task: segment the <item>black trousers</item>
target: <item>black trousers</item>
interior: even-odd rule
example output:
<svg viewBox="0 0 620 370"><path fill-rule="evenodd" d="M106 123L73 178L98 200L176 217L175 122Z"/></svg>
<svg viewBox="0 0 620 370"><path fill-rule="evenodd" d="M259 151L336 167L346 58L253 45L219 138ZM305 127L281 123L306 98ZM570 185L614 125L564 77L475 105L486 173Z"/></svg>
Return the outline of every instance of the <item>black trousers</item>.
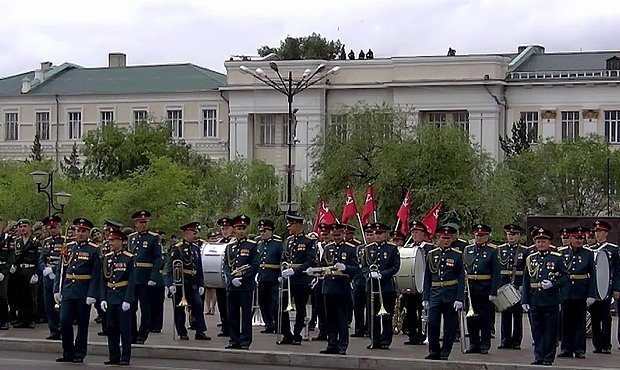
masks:
<svg viewBox="0 0 620 370"><path fill-rule="evenodd" d="M60 335L60 319L59 312L55 308L55 301L53 295L53 289L54 281L47 277L43 277L43 287L44 291L43 298L45 306L45 311L47 316L48 326L51 335ZM0 283L1 284L5 282Z"/></svg>
<svg viewBox="0 0 620 370"><path fill-rule="evenodd" d="M450 355L455 338L458 325L458 313L455 311L453 302L430 302L428 317L428 328L429 354L436 356L447 357ZM442 317L444 322L443 345L440 347L440 337L441 323Z"/></svg>
<svg viewBox="0 0 620 370"><path fill-rule="evenodd" d="M194 290L191 285L187 284L184 286L185 292L185 296L186 300L189 305L191 312L198 313L194 315L196 333L204 333L206 330L206 324L201 309L202 305L200 296L197 290ZM188 332L185 325L186 321L186 308L177 306L182 301L183 292L178 285L177 287L177 292L173 295L174 303L174 320L177 333L181 336L186 336Z"/></svg>
<svg viewBox="0 0 620 370"><path fill-rule="evenodd" d="M518 303L509 308L501 313L501 346L512 347L520 346L521 344L523 333L523 312L520 301Z"/></svg>
<svg viewBox="0 0 620 370"><path fill-rule="evenodd" d="M229 344L235 346L250 346L252 341L252 300L254 289L250 290L231 290L227 291L228 324L229 326L230 339Z"/></svg>
<svg viewBox="0 0 620 370"><path fill-rule="evenodd" d="M372 308L371 313L373 317L371 318L372 322L372 331L371 335L373 340L372 343L373 347L390 346L393 338L392 320L394 312L396 297L397 292L382 292L384 307L388 314L386 315L378 316L380 308L380 301L378 293L375 292L374 299L370 293L367 298L367 307ZM374 306L370 304L374 301Z"/></svg>
<svg viewBox="0 0 620 370"><path fill-rule="evenodd" d="M16 300L17 316L18 314L17 321L25 323L32 323L36 320L37 294L38 284L30 284L30 280L33 274L35 273L34 268L26 268L22 269L18 269L14 275L17 292Z"/></svg>
<svg viewBox="0 0 620 370"><path fill-rule="evenodd" d="M71 359L78 358L84 358L87 351L87 345L89 322L91 307L85 303L86 297L77 299L63 299L61 303L60 321L61 329L63 353L63 357ZM77 322L77 334L74 341L73 323L75 319Z"/></svg>
<svg viewBox="0 0 620 370"><path fill-rule="evenodd" d="M227 309L227 293L226 288L216 288L216 297L218 309L220 317L221 324L221 332L227 336L229 335L229 327L227 321L228 316Z"/></svg>
<svg viewBox="0 0 620 370"><path fill-rule="evenodd" d="M314 297L313 306L313 310L316 309L317 319L318 317L318 322L319 334L325 334L327 329L326 328L326 313L324 295L322 294L323 280L319 278L318 282L313 289L312 293Z"/></svg>
<svg viewBox="0 0 620 370"><path fill-rule="evenodd" d="M295 310L295 322L292 334L291 333L289 313L285 309L288 304L288 294L284 290L282 298L281 317L282 326L279 330L285 338L292 336L297 339L301 339L301 333L305 325L306 311L306 306L309 296L309 290L307 285L303 284L291 285L291 294ZM284 289L286 289L287 285L285 280L284 285Z"/></svg>
<svg viewBox="0 0 620 370"><path fill-rule="evenodd" d="M558 337L559 309L559 305L552 305L550 306L532 306L530 310L530 314L532 326L532 334L534 342L534 355L536 361L547 362L553 363L555 357Z"/></svg>
<svg viewBox="0 0 620 370"><path fill-rule="evenodd" d="M349 342L348 321L348 304L344 303L343 299L351 296L350 291L345 295L323 295L325 304L326 316L326 328L328 341L327 345L327 349L335 349L343 351L347 350Z"/></svg>
<svg viewBox="0 0 620 370"><path fill-rule="evenodd" d="M366 312L366 292L364 286L355 285L353 291L353 310L355 322L355 326L354 330L355 334L364 334L368 329L368 316Z"/></svg>
<svg viewBox="0 0 620 370"><path fill-rule="evenodd" d="M262 317L265 324L265 330L276 330L276 322L277 316L276 316L278 301L278 291L279 283L276 281L262 281L258 283L258 301Z"/></svg>
<svg viewBox="0 0 620 370"><path fill-rule="evenodd" d="M146 341L148 337L150 330L152 311L152 296L148 284L135 284L135 300L132 304L133 320L133 332L135 336L134 338ZM137 316L138 306L140 310L140 324L138 329L137 325Z"/></svg>
<svg viewBox="0 0 620 370"><path fill-rule="evenodd" d="M9 299L8 292L9 282L10 276L8 271L1 271L4 275L4 279L0 283L0 325L8 324L10 320L9 315Z"/></svg>
<svg viewBox="0 0 620 370"><path fill-rule="evenodd" d="M132 334L131 330L132 326L131 322L133 315L131 309L127 311L122 311L121 304L109 304L105 316L107 316L107 333L109 353L109 360L114 362L123 361L130 362L131 350ZM120 346L122 342L122 351Z"/></svg>
<svg viewBox="0 0 620 370"><path fill-rule="evenodd" d="M561 349L563 353L585 354L586 348L586 337L585 333L586 329L586 311L587 307L585 299L572 299L566 300L562 303L562 330Z"/></svg>
<svg viewBox="0 0 620 370"><path fill-rule="evenodd" d="M588 308L591 314L592 334L592 343L595 350L611 350L611 336L612 320L610 311L611 307L611 298L601 301L596 301Z"/></svg>
<svg viewBox="0 0 620 370"><path fill-rule="evenodd" d="M402 298L404 301L404 306L407 310L404 322L406 331L407 330L409 339L413 341L423 342L426 338L422 331L421 311L422 307L422 294L418 293L402 294Z"/></svg>
<svg viewBox="0 0 620 370"><path fill-rule="evenodd" d="M471 295L471 299L474 311L478 315L467 318L467 325L470 341L470 349L478 350L481 349L490 349L491 337L491 327L494 322L493 316L494 312L492 304L489 300L487 295Z"/></svg>
<svg viewBox="0 0 620 370"><path fill-rule="evenodd" d="M151 331L161 331L163 328L164 311L165 291L165 287L162 285L156 285L158 286L148 287L148 291L150 292L152 309L151 310L151 322L150 327Z"/></svg>
<svg viewBox="0 0 620 370"><path fill-rule="evenodd" d="M38 322L42 322L47 321L47 315L45 307L44 289L42 281L42 274L39 278L39 282L36 284L36 301L35 320Z"/></svg>

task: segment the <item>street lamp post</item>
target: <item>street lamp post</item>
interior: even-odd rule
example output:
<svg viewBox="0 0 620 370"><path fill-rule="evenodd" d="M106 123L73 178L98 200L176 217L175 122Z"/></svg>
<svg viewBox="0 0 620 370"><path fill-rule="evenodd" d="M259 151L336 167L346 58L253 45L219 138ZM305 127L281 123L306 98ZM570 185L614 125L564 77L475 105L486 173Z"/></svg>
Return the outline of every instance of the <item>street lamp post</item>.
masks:
<svg viewBox="0 0 620 370"><path fill-rule="evenodd" d="M64 213L64 207L68 204L71 194L61 191L63 192L54 193L53 188L53 173L47 173L43 171L36 171L29 174L37 185L37 193L43 193L47 196L48 202L48 216L60 214ZM57 212L52 213L53 210ZM45 183L45 185L41 184Z"/></svg>
<svg viewBox="0 0 620 370"><path fill-rule="evenodd" d="M289 71L286 79L281 75L277 62L271 61L268 66L277 74L277 80L268 76L262 68L257 68L253 71L245 66L240 66L240 71L245 74L249 74L270 87L286 96L288 105L288 133L287 137L288 155L288 160L286 169L287 177L286 199L287 213L292 213L293 209L292 193L293 177L292 150L295 143L295 137L293 104L294 96L323 80L330 75L335 74L339 71L340 67L336 66L332 68L322 75L321 71L325 70L326 65L322 63L316 67L314 71L310 69L305 69L300 79L294 79L292 71Z"/></svg>

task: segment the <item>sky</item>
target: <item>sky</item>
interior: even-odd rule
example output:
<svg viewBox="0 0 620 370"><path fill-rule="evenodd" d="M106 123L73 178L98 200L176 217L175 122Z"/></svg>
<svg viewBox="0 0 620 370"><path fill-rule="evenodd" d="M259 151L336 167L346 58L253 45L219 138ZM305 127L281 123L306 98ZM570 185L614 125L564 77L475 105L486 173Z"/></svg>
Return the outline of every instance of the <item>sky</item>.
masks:
<svg viewBox="0 0 620 370"><path fill-rule="evenodd" d="M372 48L375 58L397 56L428 55L445 55L450 46L459 54L515 52L519 45L537 44L545 47L548 52L569 51L620 50L620 2L616 0L493 0L265 0L261 1L243 0L108 0L104 1L78 0L35 1L31 0L0 0L0 76L8 76L35 69L43 61L50 61L57 65L67 61L86 67L106 67L108 52L126 52L128 65L175 63L189 62L225 73L224 61L232 55L257 55L256 49L263 45L277 46L287 36L300 37L316 32L329 39L338 39L357 54L362 49Z"/></svg>

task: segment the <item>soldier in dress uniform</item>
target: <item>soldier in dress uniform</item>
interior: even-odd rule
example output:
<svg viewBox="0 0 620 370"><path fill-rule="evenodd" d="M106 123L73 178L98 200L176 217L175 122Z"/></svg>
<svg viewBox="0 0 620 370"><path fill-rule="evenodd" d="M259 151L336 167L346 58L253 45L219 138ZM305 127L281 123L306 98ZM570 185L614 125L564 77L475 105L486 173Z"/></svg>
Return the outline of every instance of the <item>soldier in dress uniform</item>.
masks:
<svg viewBox="0 0 620 370"><path fill-rule="evenodd" d="M6 243L12 252L13 260L11 264L6 266L6 280L8 280L7 297L9 308L9 320L11 324L17 323L17 302L19 293L16 288L16 282L15 278L11 276L10 268L13 267L15 255L15 245L19 235L19 231L16 220L10 220L5 229L5 233L7 233L8 238L6 239Z"/></svg>
<svg viewBox="0 0 620 370"><path fill-rule="evenodd" d="M584 359L586 350L586 308L595 302L596 290L594 255L590 249L583 246L585 239L585 228L579 226L568 229L568 235L569 247L562 248L558 251L563 254L569 275L570 282L567 286L562 308L562 325L561 352L558 357L572 357Z"/></svg>
<svg viewBox="0 0 620 370"><path fill-rule="evenodd" d="M356 253L358 264L358 268L353 280L353 307L355 322L354 332L350 337L363 337L368 334L368 326L369 322L368 313L366 309L366 280L362 266L363 259L364 257L365 245L374 242L374 231L371 227L371 224L366 224L363 229L365 243L360 243L356 248Z"/></svg>
<svg viewBox="0 0 620 370"><path fill-rule="evenodd" d="M254 240L247 238L247 228L250 223L250 218L244 214L232 218L235 239L226 246L223 269L227 284L227 297L228 319L230 337L229 344L225 349L249 349L252 341L252 312L253 294L256 288L255 278L259 268L260 260L257 244Z"/></svg>
<svg viewBox="0 0 620 370"><path fill-rule="evenodd" d="M10 274L9 269L14 262L15 257L12 242L12 238L9 233L10 228L4 224L4 221L0 221L0 330L9 330L9 311L8 288L9 276Z"/></svg>
<svg viewBox="0 0 620 370"><path fill-rule="evenodd" d="M445 225L437 229L438 243L439 247L431 250L427 253L427 267L425 271L423 299L423 307L428 310L428 331L429 353L425 358L432 360L448 360L456 334L458 323L458 311L463 309L464 289L464 268L461 250L451 246L457 230L451 226ZM440 332L442 316L444 323L443 344L440 348Z"/></svg>
<svg viewBox="0 0 620 370"><path fill-rule="evenodd" d="M586 246L590 248L591 249L596 249L597 247L597 242L595 234L595 228L593 227L591 228L586 229L585 238L585 242L584 246Z"/></svg>
<svg viewBox="0 0 620 370"><path fill-rule="evenodd" d="M67 244L68 254L61 262L64 266L63 276L57 274L54 285L54 300L61 305L60 319L63 354L56 362L67 362L82 363L87 351L88 330L91 307L96 301L96 296L99 289L101 266L101 260L99 254L99 246L88 241L88 236L93 224L90 220L83 218L77 218L72 221L75 228L75 240ZM77 321L77 335L74 342L73 321Z"/></svg>
<svg viewBox="0 0 620 370"><path fill-rule="evenodd" d="M349 344L348 317L349 305L342 301L351 296L351 281L359 268L356 253L356 246L344 240L347 225L342 224L331 225L332 242L324 246L323 257L318 265L330 269L324 274L322 290L324 298L326 314L327 348L319 353L345 355Z"/></svg>
<svg viewBox="0 0 620 370"><path fill-rule="evenodd" d="M366 347L369 349L383 349L387 350L391 344L393 335L392 326L392 320L396 298L396 286L393 278L400 268L400 257L397 246L387 241L388 234L390 227L382 223L376 222L369 226L375 231L375 237L374 242L365 246L363 261L363 268L366 279L367 305L371 312L372 328L371 337L373 342ZM378 315L380 308L380 300L379 292L381 293L384 307L387 312L385 315ZM374 301L374 307L370 305Z"/></svg>
<svg viewBox="0 0 620 370"><path fill-rule="evenodd" d="M291 214L286 214L287 228L290 235L286 240L284 247L282 258L282 268L281 275L284 286L288 285L286 279L290 279L291 294L295 307L296 317L293 332L291 333L289 313L283 309L288 305L288 299L287 294L283 294L280 310L282 327L280 329L282 334L282 338L277 344L289 344L300 345L303 339L301 333L305 325L306 311L306 306L309 296L309 287L311 277L304 273L309 267L315 266L317 253L315 247L316 239L312 238L304 233L303 217Z"/></svg>
<svg viewBox="0 0 620 370"><path fill-rule="evenodd" d="M103 258L106 254L110 252L109 241L108 241L111 230L115 229L122 230L123 226L121 223L109 220L105 220L103 227L102 241L100 244L100 257ZM97 310L98 316L95 321L101 324L102 330L98 334L99 336L103 336L107 335L107 316L103 310L102 310L100 302L97 302L95 306ZM126 243L126 238L124 238L122 243Z"/></svg>
<svg viewBox="0 0 620 370"><path fill-rule="evenodd" d="M109 359L103 363L109 365L130 365L132 335L131 324L133 314L130 310L134 298L136 271L133 254L123 250L123 241L128 238L120 229L115 228L108 231L107 239L110 251L102 259L102 271L100 291L100 306L107 316L107 330L109 354ZM122 350L119 346L122 342Z"/></svg>
<svg viewBox="0 0 620 370"><path fill-rule="evenodd" d="M170 248L170 254L165 271L166 271L166 283L168 290L174 301L174 318L175 326L181 340L189 340L185 324L186 320L185 307L179 305L184 297L192 312L201 312L202 303L200 297L205 292L204 283L204 278L201 260L195 260L194 248L196 248L195 244L199 237L199 230L200 226L199 222L191 222L180 227L182 234L181 241ZM199 314L195 316L195 340L209 340L212 339L205 334L207 330L203 314ZM175 273L174 271L175 261L181 261L180 265L182 270L177 273L182 277L182 282L175 282L174 277Z"/></svg>
<svg viewBox="0 0 620 370"><path fill-rule="evenodd" d="M355 232L357 229L355 226L347 224L344 225L346 226L344 240L349 243L354 245L357 251L357 246L359 246L362 242L354 237ZM351 295L348 296L347 305L348 305L347 309L348 315L347 314L348 326L350 327L353 321L353 306L354 308L353 299L353 290L351 290Z"/></svg>
<svg viewBox="0 0 620 370"><path fill-rule="evenodd" d="M147 339L150 332L151 320L153 307L152 302L152 291L148 288L156 287L160 272L163 262L162 257L162 249L158 234L153 232L149 231L149 222L151 215L150 211L143 210L139 210L132 215L134 226L136 231L128 236L128 251L134 255L134 259L136 270L135 300L132 307L134 318L132 322L134 338L137 344L143 344ZM137 326L136 316L139 305L141 318L139 328Z"/></svg>
<svg viewBox="0 0 620 370"><path fill-rule="evenodd" d="M470 341L470 347L465 353L476 353L487 354L491 345L491 327L494 320L495 311L492 302L496 299L499 282L500 267L496 249L487 243L492 230L490 226L483 224L478 224L473 226L474 243L466 247L463 252L463 261L465 265L466 278L468 279L469 292L475 316L467 318L467 325Z"/></svg>
<svg viewBox="0 0 620 370"><path fill-rule="evenodd" d="M554 361L558 339L559 311L561 300L560 289L566 284L568 277L563 258L561 254L550 250L550 242L553 237L552 232L540 226L531 234L536 244L536 251L529 254L526 260L526 267L524 273L522 295L522 307L525 312L530 312L533 339L535 348L534 353L535 360L532 365L552 365Z"/></svg>
<svg viewBox="0 0 620 370"><path fill-rule="evenodd" d="M216 288L216 295L217 305L220 317L221 327L221 332L216 336L221 337L229 337L229 327L227 319L227 293L226 288ZM233 230L231 217L223 217L217 220L217 225L219 226L221 238L216 242L221 243L229 243L232 239Z"/></svg>
<svg viewBox="0 0 620 370"><path fill-rule="evenodd" d="M560 247L568 247L569 245L569 237L568 228L564 227L562 228L561 228L559 232L561 241L561 243Z"/></svg>
<svg viewBox="0 0 620 370"><path fill-rule="evenodd" d="M57 216L51 216L44 219L43 223L50 236L43 241L38 263L39 269L42 273L43 277L43 286L44 292L43 296L50 335L45 339L52 340L61 340L60 321L59 312L55 309L54 292L54 282L60 271L61 250L66 243L65 239L61 234L61 225L62 219Z"/></svg>
<svg viewBox="0 0 620 370"><path fill-rule="evenodd" d="M164 274L165 276L164 270L167 253L166 234L162 230L157 232L162 250L160 266L158 273L154 275L156 284L155 286L149 286L148 290L149 290L152 297L152 306L150 332L153 333L161 333L163 328L164 312L165 293Z"/></svg>
<svg viewBox="0 0 620 370"><path fill-rule="evenodd" d="M593 353L600 353L611 354L611 330L612 326L611 309L611 304L612 296L617 302L620 297L620 258L618 246L607 241L608 234L611 229L611 225L603 220L595 220L593 229L595 234L596 242L591 248L596 252L606 252L610 264L609 295L602 300L598 300L592 304L589 308L591 314L592 332L592 343L594 348Z"/></svg>
<svg viewBox="0 0 620 370"><path fill-rule="evenodd" d="M520 291L523 280L523 274L525 266L525 260L531 249L519 243L519 238L524 232L524 228L515 224L508 224L503 227L506 235L507 242L497 247L497 254L501 271L500 272L501 277L499 287L503 286L507 284L511 284ZM501 313L501 342L497 349L520 349L522 339L523 327L523 312L520 301L514 305Z"/></svg>
<svg viewBox="0 0 620 370"><path fill-rule="evenodd" d="M326 315L324 297L322 292L323 282L323 276L313 277L311 288L311 292L312 316L309 325L311 329L314 328L318 319L319 334L311 340L314 341L327 341ZM315 246L317 255L315 260L319 261L322 259L324 246L332 242L333 238L331 232L331 225L324 223L318 225L319 231L318 240Z"/></svg>
<svg viewBox="0 0 620 370"><path fill-rule="evenodd" d="M278 301L278 292L281 262L283 247L282 240L278 235L274 235L275 226L273 221L267 219L259 220L259 226L260 240L257 245L260 258L260 268L258 274L258 301L263 320L265 327L260 333L276 333Z"/></svg>
<svg viewBox="0 0 620 370"><path fill-rule="evenodd" d="M31 224L29 220L25 219L20 219L18 223L20 234L15 243L15 261L9 270L15 280L16 288L18 292L17 308L18 314L16 328L34 328L34 324L37 304L37 286L39 278L36 266L37 267L41 245L40 241L32 234Z"/></svg>

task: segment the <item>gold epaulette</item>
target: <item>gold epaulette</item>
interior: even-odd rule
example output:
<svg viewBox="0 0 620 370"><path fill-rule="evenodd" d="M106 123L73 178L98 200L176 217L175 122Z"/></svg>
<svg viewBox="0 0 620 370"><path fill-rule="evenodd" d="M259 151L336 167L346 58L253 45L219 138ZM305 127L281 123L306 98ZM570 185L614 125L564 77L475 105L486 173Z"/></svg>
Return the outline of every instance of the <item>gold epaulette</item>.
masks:
<svg viewBox="0 0 620 370"><path fill-rule="evenodd" d="M252 239L246 239L246 241L250 242L252 244L256 244L256 241Z"/></svg>
<svg viewBox="0 0 620 370"><path fill-rule="evenodd" d="M153 236L155 236L159 238L159 234L156 233L149 230L148 233L149 234ZM205 241L203 240L202 240L203 242Z"/></svg>
<svg viewBox="0 0 620 370"><path fill-rule="evenodd" d="M563 255L560 253L551 251L550 254L558 257L560 257Z"/></svg>
<svg viewBox="0 0 620 370"><path fill-rule="evenodd" d="M182 246L183 244L183 242L179 242L173 246L176 247L178 248Z"/></svg>
<svg viewBox="0 0 620 370"><path fill-rule="evenodd" d="M308 233L310 234L306 234L306 236L308 239L315 240L317 239L317 235L316 237L315 233Z"/></svg>
<svg viewBox="0 0 620 370"><path fill-rule="evenodd" d="M376 244L376 242L370 242L372 243L368 243L362 246L367 247L375 246Z"/></svg>
<svg viewBox="0 0 620 370"><path fill-rule="evenodd" d="M51 236L46 237L48 238L43 239L43 242L48 241L46 240L51 239L54 237Z"/></svg>
<svg viewBox="0 0 620 370"><path fill-rule="evenodd" d="M99 248L99 245L95 243L91 242L89 242L88 245L94 248Z"/></svg>
<svg viewBox="0 0 620 370"><path fill-rule="evenodd" d="M440 247L437 247L433 249L428 252L429 254L434 252L440 249Z"/></svg>
<svg viewBox="0 0 620 370"><path fill-rule="evenodd" d="M456 239L464 243L467 243L467 241L463 239L460 238Z"/></svg>
<svg viewBox="0 0 620 370"><path fill-rule="evenodd" d="M115 252L111 252L107 253L103 256L105 257L109 257L113 255L114 253Z"/></svg>
<svg viewBox="0 0 620 370"><path fill-rule="evenodd" d="M497 249L497 245L496 245L492 243L487 243L487 247L488 246L494 249Z"/></svg>
<svg viewBox="0 0 620 370"><path fill-rule="evenodd" d="M278 241L282 241L282 239L280 235L274 234L272 236L273 239Z"/></svg>
<svg viewBox="0 0 620 370"><path fill-rule="evenodd" d="M395 244L391 242L386 242L385 244L390 246L393 247L397 247L396 244Z"/></svg>
<svg viewBox="0 0 620 370"><path fill-rule="evenodd" d="M135 255L132 253L127 251L123 251L123 254L128 257L132 257Z"/></svg>
<svg viewBox="0 0 620 370"><path fill-rule="evenodd" d="M344 244L352 248L355 248L356 246L356 245L347 241L345 241Z"/></svg>
<svg viewBox="0 0 620 370"><path fill-rule="evenodd" d="M462 251L460 249L456 248L451 248L449 249L457 253L462 254Z"/></svg>
<svg viewBox="0 0 620 370"><path fill-rule="evenodd" d="M589 251L594 252L594 250L589 246L583 246L583 248Z"/></svg>
<svg viewBox="0 0 620 370"><path fill-rule="evenodd" d="M361 242L363 241L361 241L356 238L350 239L355 242L354 243L358 245L363 243Z"/></svg>
<svg viewBox="0 0 620 370"><path fill-rule="evenodd" d="M136 235L137 234L139 233L136 231L133 232L128 235L128 237L132 237Z"/></svg>
<svg viewBox="0 0 620 370"><path fill-rule="evenodd" d="M569 248L568 246L564 246L557 248L557 251L563 251Z"/></svg>

